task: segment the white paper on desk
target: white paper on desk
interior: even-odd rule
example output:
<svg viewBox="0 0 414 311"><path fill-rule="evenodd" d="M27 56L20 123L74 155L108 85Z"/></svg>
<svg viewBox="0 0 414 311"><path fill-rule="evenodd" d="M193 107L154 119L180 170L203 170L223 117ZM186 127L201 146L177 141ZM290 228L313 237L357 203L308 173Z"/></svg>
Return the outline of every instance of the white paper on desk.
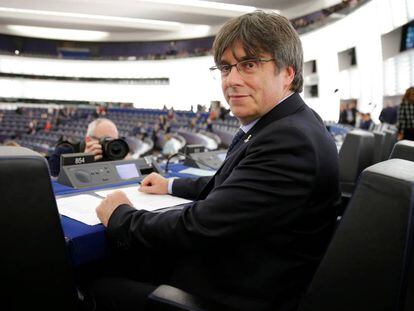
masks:
<svg viewBox="0 0 414 311"><path fill-rule="evenodd" d="M196 168L189 168L179 171L179 173L188 174L199 176L212 176L217 172L213 170L207 170Z"/></svg>
<svg viewBox="0 0 414 311"><path fill-rule="evenodd" d="M138 186L132 186L134 187L114 188L108 190L96 191L95 193L100 196L105 197L110 193L114 192L115 190L119 190L123 191L136 209L143 209L148 211L152 211L163 208L170 207L177 205L192 202L189 200L173 196L168 194L166 195L161 195L149 194L138 191Z"/></svg>
<svg viewBox="0 0 414 311"><path fill-rule="evenodd" d="M95 210L102 200L102 199L95 197L91 195L83 194L68 197L58 198L56 199L59 213L68 217L84 223L90 225L95 225L101 223L101 222L97 216Z"/></svg>

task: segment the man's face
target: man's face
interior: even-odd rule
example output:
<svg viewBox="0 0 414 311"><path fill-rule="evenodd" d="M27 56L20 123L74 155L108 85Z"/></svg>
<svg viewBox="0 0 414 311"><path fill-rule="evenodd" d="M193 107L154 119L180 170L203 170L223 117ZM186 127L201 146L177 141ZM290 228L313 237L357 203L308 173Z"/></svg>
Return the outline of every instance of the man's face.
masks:
<svg viewBox="0 0 414 311"><path fill-rule="evenodd" d="M277 68L273 60L268 62L259 62L257 72L251 75L243 75L239 73L236 67L232 67L231 72L226 76L222 76L222 87L223 93L234 115L240 120L242 124L247 124L267 113L279 103L279 101L291 93L289 89L294 77L294 72L291 67L283 68ZM240 42L236 42L233 47L226 49L221 58L221 64L234 64L240 61L249 59L246 54ZM274 58L268 52L259 56L259 58L266 59Z"/></svg>
<svg viewBox="0 0 414 311"><path fill-rule="evenodd" d="M116 139L120 136L119 135L116 127L113 123L107 122L103 122L99 124L98 125L95 129L93 137L99 139L106 137L110 137Z"/></svg>

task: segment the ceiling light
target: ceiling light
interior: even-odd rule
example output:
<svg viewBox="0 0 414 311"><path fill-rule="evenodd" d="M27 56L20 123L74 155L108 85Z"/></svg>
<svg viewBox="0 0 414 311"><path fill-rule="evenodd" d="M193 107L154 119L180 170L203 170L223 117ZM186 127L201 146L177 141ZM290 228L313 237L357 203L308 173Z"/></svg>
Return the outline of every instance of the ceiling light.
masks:
<svg viewBox="0 0 414 311"><path fill-rule="evenodd" d="M158 3L171 5L175 5L192 7L208 9L213 9L229 11L233 11L241 13L248 13L256 10L256 7L250 6L241 5L210 1L190 0L140 0L141 2Z"/></svg>
<svg viewBox="0 0 414 311"><path fill-rule="evenodd" d="M82 30L78 30L57 28L41 27L30 26L16 25L7 25L6 27L17 35L32 37L67 40L80 41L90 41L101 40L110 35L106 32L98 31Z"/></svg>
<svg viewBox="0 0 414 311"><path fill-rule="evenodd" d="M180 30L182 25L181 23L168 21L145 19L134 18L114 16L97 15L78 13L39 10L21 9L0 7L0 16L21 18L29 16L33 20L44 20L45 18L58 20L59 21L68 21L73 22L73 19L76 19L83 23L102 24L121 26L128 27L133 27L156 30Z"/></svg>

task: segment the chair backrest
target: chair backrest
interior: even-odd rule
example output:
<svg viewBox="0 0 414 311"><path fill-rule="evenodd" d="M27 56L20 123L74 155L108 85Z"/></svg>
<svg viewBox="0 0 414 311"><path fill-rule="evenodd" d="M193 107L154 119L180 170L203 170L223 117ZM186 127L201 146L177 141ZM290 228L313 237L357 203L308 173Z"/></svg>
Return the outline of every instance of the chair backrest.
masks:
<svg viewBox="0 0 414 311"><path fill-rule="evenodd" d="M391 159L374 165L368 168L362 173L350 203L304 298L301 306L300 311L390 310L397 311L404 310L407 299L407 284L413 281L408 278L413 253L414 201L414 162L400 159Z"/></svg>
<svg viewBox="0 0 414 311"><path fill-rule="evenodd" d="M339 152L339 169L341 188L343 192L351 192L352 194L356 181L362 170L371 165L373 160L374 148L374 134L371 132L360 130L353 130L347 134Z"/></svg>
<svg viewBox="0 0 414 311"><path fill-rule="evenodd" d="M382 152L385 139L385 132L375 131L373 132L374 136L374 147L373 164L380 162L381 162Z"/></svg>
<svg viewBox="0 0 414 311"><path fill-rule="evenodd" d="M386 130L384 131L385 135L382 151L381 156L381 161L383 161L389 159L389 157L394 146L397 141L397 132L393 130Z"/></svg>
<svg viewBox="0 0 414 311"><path fill-rule="evenodd" d="M404 160L414 161L414 141L407 140L403 140L401 141L400 141L395 144L390 156L390 160L392 158L406 159Z"/></svg>
<svg viewBox="0 0 414 311"><path fill-rule="evenodd" d="M1 292L1 309L8 310L76 310L76 291L73 281L66 246L46 161L41 155L28 149L20 147L0 147L0 187L1 191L0 200L0 248L2 252L0 258L0 270L1 280L4 286Z"/></svg>

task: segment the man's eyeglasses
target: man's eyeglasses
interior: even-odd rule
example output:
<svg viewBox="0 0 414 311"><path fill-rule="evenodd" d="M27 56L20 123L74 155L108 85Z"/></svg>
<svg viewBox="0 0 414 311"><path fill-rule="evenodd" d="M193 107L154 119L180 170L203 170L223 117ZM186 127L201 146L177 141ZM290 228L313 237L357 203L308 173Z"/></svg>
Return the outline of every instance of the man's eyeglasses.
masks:
<svg viewBox="0 0 414 311"><path fill-rule="evenodd" d="M234 64L223 64L215 66L209 68L212 73L216 72L220 72L221 73L221 77L227 77L230 73L232 69L232 67L236 67L238 71L241 75L246 76L254 74L258 71L261 63L264 62L274 61L274 59L273 58L267 59L259 58L255 58L257 59L250 59L241 61Z"/></svg>

